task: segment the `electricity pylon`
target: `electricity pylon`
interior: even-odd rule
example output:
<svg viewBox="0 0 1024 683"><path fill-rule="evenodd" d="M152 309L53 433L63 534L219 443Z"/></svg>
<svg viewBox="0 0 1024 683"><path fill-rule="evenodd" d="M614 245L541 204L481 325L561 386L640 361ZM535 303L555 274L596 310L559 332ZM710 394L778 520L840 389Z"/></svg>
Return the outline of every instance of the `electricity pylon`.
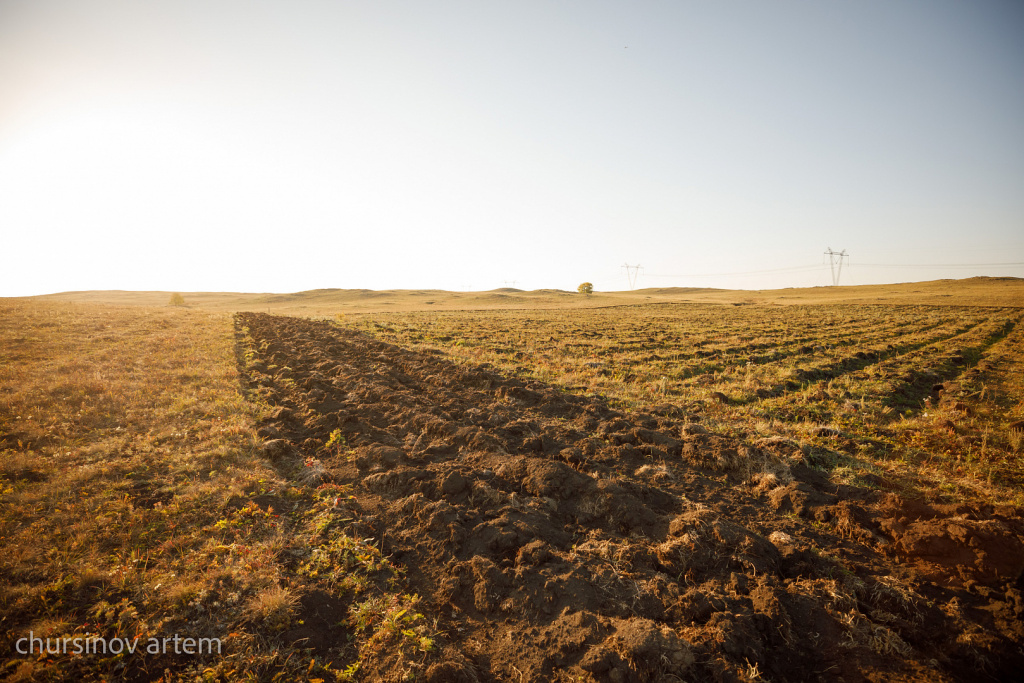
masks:
<svg viewBox="0 0 1024 683"><path fill-rule="evenodd" d="M829 257L829 261L832 275L833 286L837 286L839 282L844 261L849 262L849 256L845 249L840 252L835 252L829 246L824 254Z"/></svg>
<svg viewBox="0 0 1024 683"><path fill-rule="evenodd" d="M627 278L629 282L630 290L634 290L638 273L638 270L643 267L640 265L629 265L628 263L622 266L627 272Z"/></svg>

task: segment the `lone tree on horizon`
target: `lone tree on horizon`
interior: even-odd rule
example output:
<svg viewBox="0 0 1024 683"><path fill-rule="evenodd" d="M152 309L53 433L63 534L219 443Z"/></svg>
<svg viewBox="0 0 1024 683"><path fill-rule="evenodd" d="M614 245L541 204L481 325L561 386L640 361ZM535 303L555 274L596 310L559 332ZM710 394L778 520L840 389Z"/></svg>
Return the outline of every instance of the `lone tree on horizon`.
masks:
<svg viewBox="0 0 1024 683"><path fill-rule="evenodd" d="M174 293L170 298L169 304L173 306L181 306L185 305L185 301L183 297L180 293Z"/></svg>
<svg viewBox="0 0 1024 683"><path fill-rule="evenodd" d="M582 294L590 296L593 292L593 284L589 282L583 282L578 286L577 291Z"/></svg>

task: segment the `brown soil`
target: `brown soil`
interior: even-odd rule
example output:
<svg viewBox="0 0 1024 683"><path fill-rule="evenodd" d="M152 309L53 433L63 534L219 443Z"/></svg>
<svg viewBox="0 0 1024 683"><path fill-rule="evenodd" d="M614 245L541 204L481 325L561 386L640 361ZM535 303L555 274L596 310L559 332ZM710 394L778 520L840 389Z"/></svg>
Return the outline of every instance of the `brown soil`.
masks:
<svg viewBox="0 0 1024 683"><path fill-rule="evenodd" d="M419 609L437 624L439 648L420 672L427 681L597 680L602 681L749 680L1007 680L1024 672L1024 519L1019 508L932 506L899 497L881 477L868 488L836 486L807 464L798 445L782 438L746 443L702 430L698 418L672 406L655 406L647 413L623 415L597 399L576 396L546 385L504 377L489 368L455 364L438 355L416 353L325 322L248 313L237 317L259 351L247 370L247 388L280 409L260 429L275 457L318 457L334 481L353 485L355 524L406 570L409 590L425 598ZM368 680L399 679L404 664L385 651L362 663ZM323 445L340 428L350 450L329 457Z"/></svg>

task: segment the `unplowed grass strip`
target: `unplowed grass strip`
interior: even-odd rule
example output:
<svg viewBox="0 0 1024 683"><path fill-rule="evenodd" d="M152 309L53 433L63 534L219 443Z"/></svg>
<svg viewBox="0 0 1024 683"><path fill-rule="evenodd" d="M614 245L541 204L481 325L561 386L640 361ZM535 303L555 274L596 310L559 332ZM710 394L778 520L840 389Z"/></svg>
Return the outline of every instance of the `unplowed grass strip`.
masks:
<svg viewBox="0 0 1024 683"><path fill-rule="evenodd" d="M284 634L296 625L305 591L288 548L304 547L318 502L313 495L294 488L258 451L254 424L262 409L240 392L231 316L186 310L6 301L0 304L0 613L1 678L13 680L157 680L217 681L287 679L328 676L330 661L304 657ZM124 641L135 646L134 654L122 649Z"/></svg>

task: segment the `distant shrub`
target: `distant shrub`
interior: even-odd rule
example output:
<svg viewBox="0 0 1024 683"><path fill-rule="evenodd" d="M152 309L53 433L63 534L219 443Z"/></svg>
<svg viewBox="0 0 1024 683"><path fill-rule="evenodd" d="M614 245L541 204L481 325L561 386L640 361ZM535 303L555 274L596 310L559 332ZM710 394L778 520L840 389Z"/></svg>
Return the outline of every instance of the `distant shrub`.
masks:
<svg viewBox="0 0 1024 683"><path fill-rule="evenodd" d="M182 306L186 303L183 297L180 293L174 293L170 298L169 305L176 306Z"/></svg>
<svg viewBox="0 0 1024 683"><path fill-rule="evenodd" d="M593 293L593 284L589 282L585 282L578 285L577 291L582 294L589 295Z"/></svg>

